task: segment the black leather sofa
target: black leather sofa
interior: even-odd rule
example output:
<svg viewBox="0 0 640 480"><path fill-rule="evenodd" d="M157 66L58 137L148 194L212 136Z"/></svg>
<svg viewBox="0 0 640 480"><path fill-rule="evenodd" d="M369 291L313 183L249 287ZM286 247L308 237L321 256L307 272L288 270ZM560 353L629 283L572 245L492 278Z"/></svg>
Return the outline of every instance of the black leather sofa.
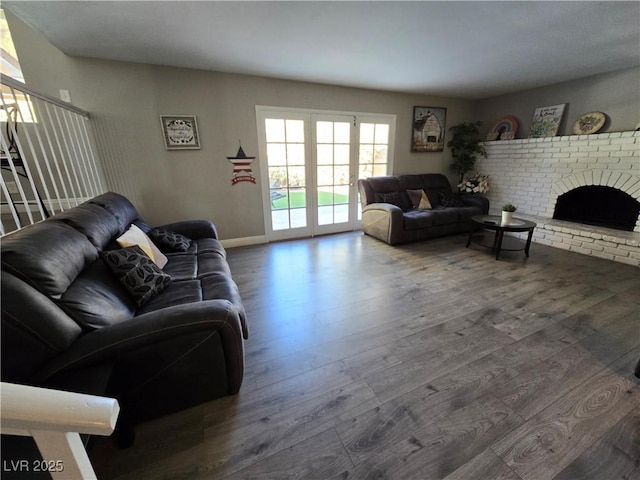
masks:
<svg viewBox="0 0 640 480"><path fill-rule="evenodd" d="M447 177L441 174L416 174L415 175L381 176L358 180L362 213L361 227L364 232L391 245L468 231L471 226L471 217L475 215L487 214L489 210L489 200L481 195L459 195L453 193ZM406 191L424 191L431 205L431 209L420 209L410 203ZM455 201L459 206L443 206L443 199ZM406 201L401 201L406 196Z"/></svg>
<svg viewBox="0 0 640 480"><path fill-rule="evenodd" d="M119 429L213 399L238 392L242 383L244 367L244 341L248 336L245 312L214 225L207 221L186 221L163 226L167 230L185 235L193 241L186 252L166 253L169 262L162 269L171 276L171 284L157 296L139 308L99 255L101 251L121 248L114 241L133 224L146 232L150 230L129 200L111 192L4 237L1 244L2 260L1 297L2 301L1 370L2 381L116 397L121 407Z"/></svg>

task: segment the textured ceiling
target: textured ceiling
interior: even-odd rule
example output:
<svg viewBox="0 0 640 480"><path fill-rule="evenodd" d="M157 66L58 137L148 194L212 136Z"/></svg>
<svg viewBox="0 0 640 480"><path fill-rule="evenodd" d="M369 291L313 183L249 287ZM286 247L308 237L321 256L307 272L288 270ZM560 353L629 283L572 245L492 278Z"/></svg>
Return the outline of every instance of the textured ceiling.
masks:
<svg viewBox="0 0 640 480"><path fill-rule="evenodd" d="M8 0L2 5L44 35L50 42L69 55L73 55L247 74L339 85L475 99L484 98L640 65L640 2L632 2L191 2L180 1L162 2L22 2Z"/></svg>

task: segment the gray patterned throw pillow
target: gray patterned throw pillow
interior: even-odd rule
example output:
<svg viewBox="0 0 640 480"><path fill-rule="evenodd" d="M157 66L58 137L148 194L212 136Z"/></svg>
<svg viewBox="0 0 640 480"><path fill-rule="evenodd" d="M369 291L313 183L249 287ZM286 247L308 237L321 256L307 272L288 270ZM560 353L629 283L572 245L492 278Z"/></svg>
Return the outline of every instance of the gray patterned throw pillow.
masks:
<svg viewBox="0 0 640 480"><path fill-rule="evenodd" d="M447 193L439 192L440 200L442 206L447 207L461 207L464 205L459 195L455 193Z"/></svg>
<svg viewBox="0 0 640 480"><path fill-rule="evenodd" d="M191 245L192 240L183 235L163 229L155 228L150 231L148 235L154 242L157 245L163 250L167 251L182 252L187 252Z"/></svg>
<svg viewBox="0 0 640 480"><path fill-rule="evenodd" d="M139 308L156 296L171 283L171 277L160 269L138 246L133 246L126 248L101 252L101 257L103 260L134 299Z"/></svg>

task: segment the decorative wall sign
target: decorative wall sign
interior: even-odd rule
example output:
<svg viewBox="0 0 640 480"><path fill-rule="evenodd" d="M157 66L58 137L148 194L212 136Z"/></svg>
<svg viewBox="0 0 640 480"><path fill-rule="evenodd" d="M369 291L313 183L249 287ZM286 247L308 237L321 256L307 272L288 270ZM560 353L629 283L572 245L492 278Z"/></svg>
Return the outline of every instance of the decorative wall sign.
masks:
<svg viewBox="0 0 640 480"><path fill-rule="evenodd" d="M487 141L504 140L510 140L514 139L518 129L518 120L513 116L509 115L501 118L492 125L487 136Z"/></svg>
<svg viewBox="0 0 640 480"><path fill-rule="evenodd" d="M534 114L531 126L529 138L551 137L556 135L559 127L566 104L560 104L558 105L536 108Z"/></svg>
<svg viewBox="0 0 640 480"><path fill-rule="evenodd" d="M446 108L414 106L413 113L413 122L411 152L440 152L444 150L444 142L446 122Z"/></svg>
<svg viewBox="0 0 640 480"><path fill-rule="evenodd" d="M234 166L231 184L235 185L240 182L245 182L256 183L256 180L250 165L256 157L248 157L245 153L240 145L235 157L226 157Z"/></svg>
<svg viewBox="0 0 640 480"><path fill-rule="evenodd" d="M573 125L573 134L593 134L598 132L604 125L606 120L606 115L602 112L596 112L584 113Z"/></svg>
<svg viewBox="0 0 640 480"><path fill-rule="evenodd" d="M198 133L196 117L191 115L160 115L165 145L166 150L200 149L200 141Z"/></svg>

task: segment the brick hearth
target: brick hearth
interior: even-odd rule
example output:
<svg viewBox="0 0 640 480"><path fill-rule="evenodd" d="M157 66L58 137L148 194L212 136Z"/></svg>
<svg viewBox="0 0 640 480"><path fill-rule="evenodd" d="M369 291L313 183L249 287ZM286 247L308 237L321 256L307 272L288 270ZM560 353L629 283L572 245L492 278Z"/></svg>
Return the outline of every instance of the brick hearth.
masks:
<svg viewBox="0 0 640 480"><path fill-rule="evenodd" d="M620 189L640 201L640 132L616 132L592 135L582 135L505 141L485 142L488 156L477 161L477 171L490 175L491 191L487 194L492 206L492 213L499 214L500 207L506 203L513 203L518 207L517 216L535 221L538 225L533 238L533 242L640 266L640 218L633 232L628 232L552 219L558 195L578 187L588 185L604 185Z"/></svg>

